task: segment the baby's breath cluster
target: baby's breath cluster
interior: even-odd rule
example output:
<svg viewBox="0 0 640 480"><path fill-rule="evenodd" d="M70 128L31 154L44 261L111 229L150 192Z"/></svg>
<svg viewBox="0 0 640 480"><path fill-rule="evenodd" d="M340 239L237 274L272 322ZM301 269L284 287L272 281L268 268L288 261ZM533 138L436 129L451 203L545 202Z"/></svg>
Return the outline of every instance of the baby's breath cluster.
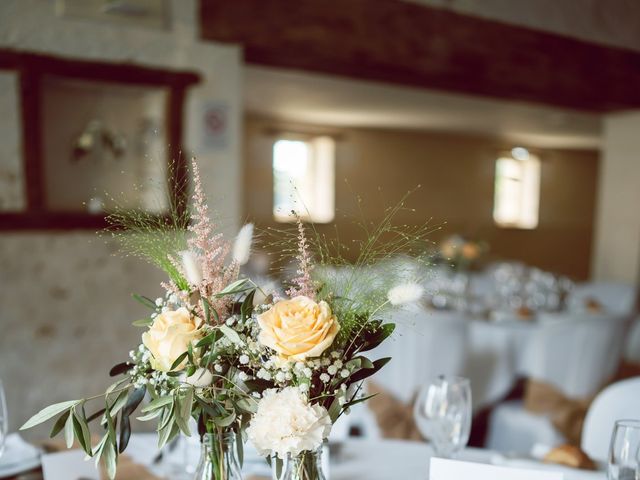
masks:
<svg viewBox="0 0 640 480"><path fill-rule="evenodd" d="M138 348L129 352L130 361L128 363L132 365L128 373L132 385L136 388L141 388L145 387L151 389L158 395L165 395L174 389L178 384L175 377L169 376L166 372L154 370L150 362L152 355L150 351L141 343Z"/></svg>

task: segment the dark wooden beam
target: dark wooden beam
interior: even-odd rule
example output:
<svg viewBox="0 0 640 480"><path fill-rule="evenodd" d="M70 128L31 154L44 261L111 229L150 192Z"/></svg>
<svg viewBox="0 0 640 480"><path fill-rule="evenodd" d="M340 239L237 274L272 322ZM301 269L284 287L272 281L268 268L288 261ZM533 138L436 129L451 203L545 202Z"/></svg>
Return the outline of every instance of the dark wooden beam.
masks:
<svg viewBox="0 0 640 480"><path fill-rule="evenodd" d="M545 104L587 111L604 112L640 107L640 53L585 42L557 35L396 0L250 0L234 1L200 0L201 35L204 39L242 44L247 63L351 77L459 93Z"/></svg>
<svg viewBox="0 0 640 480"><path fill-rule="evenodd" d="M198 83L200 79L199 75L193 72L157 68L128 63L116 63L100 62L84 59L69 58L44 55L16 50L0 49L0 69L28 70L35 73L44 74L95 81L127 84L132 85L185 87Z"/></svg>
<svg viewBox="0 0 640 480"><path fill-rule="evenodd" d="M45 189L42 138L42 84L40 75L25 69L19 73L20 89L20 98L22 134L22 146L24 173L24 182L27 210L34 212L39 212L45 209Z"/></svg>

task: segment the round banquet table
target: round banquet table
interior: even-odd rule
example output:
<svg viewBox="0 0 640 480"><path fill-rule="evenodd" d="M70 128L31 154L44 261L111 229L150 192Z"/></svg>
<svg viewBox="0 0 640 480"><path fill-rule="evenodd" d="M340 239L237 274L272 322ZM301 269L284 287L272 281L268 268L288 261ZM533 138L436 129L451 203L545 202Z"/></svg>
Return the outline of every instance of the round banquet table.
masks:
<svg viewBox="0 0 640 480"><path fill-rule="evenodd" d="M332 446L330 459L329 480L428 480L428 465L433 454L429 445L425 443L396 440L370 440L350 439ZM157 440L155 434L133 434L127 453L141 464L149 464L157 453L155 446ZM251 451L251 447L247 445L245 449L245 462L243 470L246 478L265 478L269 471L264 460ZM460 456L461 460L483 463L495 463L498 458L503 458L494 452L482 449L468 448ZM606 474L602 472L589 472L559 467L565 474L565 480L605 480ZM546 466L541 468L550 469Z"/></svg>
<svg viewBox="0 0 640 480"><path fill-rule="evenodd" d="M329 467L325 467L328 480L428 480L428 468L433 452L427 443L396 440L371 440L351 438L345 441L330 444ZM549 471L552 469L564 473L565 480L605 480L606 474L602 471L594 472L578 470L566 467L545 465L532 459L509 458L490 450L467 448L460 454L459 459L464 461ZM167 472L169 465L164 462L158 462L157 435L149 434L133 434L126 454L134 462L148 468L154 474L161 478L176 479L176 475ZM270 480L270 470L264 459L258 456L250 445L246 445L243 475L246 480ZM188 456L190 465L197 463L199 448L196 440L188 439L187 456L180 456L180 465L185 465L184 459ZM8 478L12 480L42 480L42 475L38 468L27 473ZM71 470L68 478L75 478Z"/></svg>
<svg viewBox="0 0 640 480"><path fill-rule="evenodd" d="M498 321L487 321L462 312L429 310L420 306L395 314L396 328L391 338L371 352L371 358L392 357L392 361L376 374L374 381L405 403L410 403L419 387L426 384L439 374L464 376L470 379L474 406L476 410L500 400L511 390L518 377L533 378L568 389L565 393L576 398L588 397L597 391L603 381L615 372L625 324L614 314L591 314L568 312L557 314L540 314L534 319L526 321L515 318L502 318ZM589 366L579 362L580 358L589 358Z"/></svg>

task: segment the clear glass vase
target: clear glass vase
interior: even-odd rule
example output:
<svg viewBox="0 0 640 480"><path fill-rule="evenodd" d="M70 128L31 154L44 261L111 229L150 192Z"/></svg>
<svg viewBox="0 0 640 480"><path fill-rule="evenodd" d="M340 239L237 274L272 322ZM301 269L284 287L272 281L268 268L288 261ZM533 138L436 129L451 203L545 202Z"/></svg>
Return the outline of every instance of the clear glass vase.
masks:
<svg viewBox="0 0 640 480"><path fill-rule="evenodd" d="M193 480L242 480L241 466L238 457L236 442L236 434L232 431L225 431L220 433L206 434L202 439L201 454L199 463Z"/></svg>
<svg viewBox="0 0 640 480"><path fill-rule="evenodd" d="M272 480L326 480L322 465L322 454L323 448L319 446L318 450L302 452L296 456L287 455L287 459L278 461L275 458L272 462Z"/></svg>

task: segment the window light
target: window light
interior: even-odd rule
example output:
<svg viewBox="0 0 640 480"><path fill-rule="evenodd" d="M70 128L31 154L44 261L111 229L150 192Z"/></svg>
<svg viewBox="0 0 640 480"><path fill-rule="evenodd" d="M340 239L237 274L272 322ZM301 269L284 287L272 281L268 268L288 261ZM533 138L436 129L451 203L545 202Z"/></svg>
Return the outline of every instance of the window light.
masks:
<svg viewBox="0 0 640 480"><path fill-rule="evenodd" d="M329 137L323 136L307 140L282 139L275 141L273 149L273 172L274 186L273 209L274 218L278 221L287 222L295 220L294 212L304 220L319 223L329 223L335 218L335 158L335 141Z"/></svg>
<svg viewBox="0 0 640 480"><path fill-rule="evenodd" d="M527 229L534 229L538 226L539 214L540 177L540 159L521 147L512 149L512 156L499 158L496 162L494 206L493 215L495 223L501 227Z"/></svg>

